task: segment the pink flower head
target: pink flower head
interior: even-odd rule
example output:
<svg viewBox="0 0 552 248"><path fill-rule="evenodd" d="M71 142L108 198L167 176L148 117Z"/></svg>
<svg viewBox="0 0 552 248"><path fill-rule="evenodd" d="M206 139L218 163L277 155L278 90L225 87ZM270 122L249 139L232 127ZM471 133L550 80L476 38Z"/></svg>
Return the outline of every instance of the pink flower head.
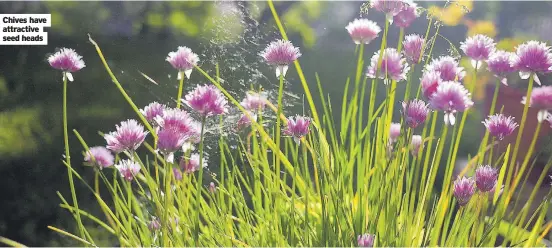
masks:
<svg viewBox="0 0 552 248"><path fill-rule="evenodd" d="M100 146L95 146L97 147L91 147L88 152L87 151L83 160L90 164L99 166L100 169L112 166L114 163L114 157L110 151L104 147Z"/></svg>
<svg viewBox="0 0 552 248"><path fill-rule="evenodd" d="M426 99L430 99L437 89L437 87L441 84L443 80L442 80L439 72L435 71L426 71L420 80L421 82L421 86L422 92L424 96Z"/></svg>
<svg viewBox="0 0 552 248"><path fill-rule="evenodd" d="M179 46L177 50L169 53L166 59L173 67L179 71L178 76L179 81L182 77L182 73L184 73L188 79L190 75L194 66L197 66L199 59L197 54L193 53L191 49L187 47L183 46Z"/></svg>
<svg viewBox="0 0 552 248"><path fill-rule="evenodd" d="M472 65L475 69L479 69L481 65L481 61L487 60L492 53L496 50L495 46L496 46L493 39L485 35L477 34L479 35L472 36L467 38L466 41L461 43L460 49L464 51L467 56L472 59Z"/></svg>
<svg viewBox="0 0 552 248"><path fill-rule="evenodd" d="M552 86L544 86L533 89L531 93L529 106L534 108L539 109L538 116L537 116L539 123L546 119L549 110L552 110ZM523 97L522 102L524 104L526 104L526 97Z"/></svg>
<svg viewBox="0 0 552 248"><path fill-rule="evenodd" d="M490 55L487 61L487 69L497 77L501 79L501 82L505 85L507 85L507 81L506 79L507 75L515 71L515 69L511 66L510 61L514 55L513 53L499 50Z"/></svg>
<svg viewBox="0 0 552 248"><path fill-rule="evenodd" d="M168 129L177 129L181 133L183 133L190 137L199 136L200 129L199 128L199 124L185 111L180 109L172 108L168 108L170 109L165 109L162 116L156 116L155 121L161 128Z"/></svg>
<svg viewBox="0 0 552 248"><path fill-rule="evenodd" d="M346 28L355 44L368 44L377 37L379 32L381 32L381 28L374 22L370 20L366 19L356 19L349 23Z"/></svg>
<svg viewBox="0 0 552 248"><path fill-rule="evenodd" d="M266 104L267 100L266 94L262 93L253 92L248 92L245 97L241 103L241 104L246 110L253 111L263 110Z"/></svg>
<svg viewBox="0 0 552 248"><path fill-rule="evenodd" d="M470 98L471 94L466 90L464 86L457 82L447 81L440 84L435 92L430 99L430 103L431 107L435 110L440 110L445 112L444 120L446 124L454 125L455 121L455 112L462 112L471 107L474 103Z"/></svg>
<svg viewBox="0 0 552 248"><path fill-rule="evenodd" d="M190 158L184 158L183 156L180 162L180 165L183 171L188 174L194 173L194 172L199 170L200 168L200 158L199 154L191 154ZM207 167L207 164L205 156L203 159L203 168Z"/></svg>
<svg viewBox="0 0 552 248"><path fill-rule="evenodd" d="M358 246L361 247L373 247L374 245L375 239L375 235L365 233L367 234L358 235L357 240Z"/></svg>
<svg viewBox="0 0 552 248"><path fill-rule="evenodd" d="M519 125L514 121L514 117L510 116L505 116L502 114L496 114L488 117L483 123L491 135L501 140L506 136L510 135Z"/></svg>
<svg viewBox="0 0 552 248"><path fill-rule="evenodd" d="M122 152L126 150L136 150L143 142L148 132L144 131L144 127L135 120L130 119L122 122L116 126L116 131L104 135L104 139L108 142L106 148L111 150L116 153Z"/></svg>
<svg viewBox="0 0 552 248"><path fill-rule="evenodd" d="M426 72L432 71L439 72L440 76L443 81L458 81L462 80L465 75L464 68L459 66L458 62L451 56L442 56L433 60L426 68Z"/></svg>
<svg viewBox="0 0 552 248"><path fill-rule="evenodd" d="M179 131L178 128L173 127L171 128L162 128L157 134L158 138L157 143L158 148L163 154L167 155L176 151L180 149L184 143L190 138L190 133L184 133Z"/></svg>
<svg viewBox="0 0 552 248"><path fill-rule="evenodd" d="M293 46L292 42L285 40L278 40L270 43L260 55L265 61L268 64L276 67L276 76L280 77L281 74L284 78L287 71L288 65L292 63L300 57L301 55L299 48Z"/></svg>
<svg viewBox="0 0 552 248"><path fill-rule="evenodd" d="M175 167L174 169L173 167L173 172L175 179L179 181L182 180L183 177L182 174L181 170L179 168Z"/></svg>
<svg viewBox="0 0 552 248"><path fill-rule="evenodd" d="M400 135L401 131L401 124L399 123L391 123L390 128L389 139L392 143L396 142Z"/></svg>
<svg viewBox="0 0 552 248"><path fill-rule="evenodd" d="M425 102L421 100L416 99L411 101L402 103L403 111L403 113L405 117L405 121L408 126L412 128L416 128L418 125L423 123L426 119L429 112L429 108Z"/></svg>
<svg viewBox="0 0 552 248"><path fill-rule="evenodd" d="M412 22L419 16L417 12L417 6L418 5L413 2L411 2L407 4L406 3L403 9L396 15L393 18L395 25L401 28L406 28L411 25Z"/></svg>
<svg viewBox="0 0 552 248"><path fill-rule="evenodd" d="M252 121L251 120L246 114L243 114L238 121L236 125L236 129L239 130L240 130L243 128L250 126ZM253 113L249 112L249 114L256 122L257 116L257 115Z"/></svg>
<svg viewBox="0 0 552 248"><path fill-rule="evenodd" d="M497 170L489 165L484 165L486 166L480 166L480 167L476 169L475 176L475 181L478 189L482 192L488 192L494 189L496 185L498 176L498 174Z"/></svg>
<svg viewBox="0 0 552 248"><path fill-rule="evenodd" d="M293 137L294 141L298 144L300 143L300 139L308 134L309 130L310 122L311 122L310 118L303 116L296 115L295 117L288 117L287 120L287 124L286 128L283 133L286 135Z"/></svg>
<svg viewBox="0 0 552 248"><path fill-rule="evenodd" d="M63 71L63 79L67 78L68 80L72 82L73 78L71 73L78 71L85 67L85 64L80 55L76 53L74 49L66 48L62 48L52 55L48 56L48 62L50 66L56 69Z"/></svg>
<svg viewBox="0 0 552 248"><path fill-rule="evenodd" d="M386 18L391 24L393 21L393 17L395 16L403 10L408 4L403 0L371 0L370 4L372 8L376 9L377 10L386 14Z"/></svg>
<svg viewBox="0 0 552 248"><path fill-rule="evenodd" d="M409 67L405 60L402 56L396 49L392 48L386 48L383 52L381 63L381 68L378 68L379 55L381 51L376 52L372 57L370 66L368 68L367 76L371 78L376 78L376 74L381 79L385 79L385 83L388 83L388 79L397 81L406 80L406 75L409 69Z"/></svg>
<svg viewBox="0 0 552 248"><path fill-rule="evenodd" d="M148 223L148 227L150 231L155 231L160 229L161 228L161 224L159 220L157 219L159 218L153 217L152 216L152 220Z"/></svg>
<svg viewBox="0 0 552 248"><path fill-rule="evenodd" d="M123 178L128 181L132 181L134 177L138 174L141 168L140 165L135 162L131 160L125 159L126 160L122 160L117 164L115 166L117 170L119 170L120 173Z"/></svg>
<svg viewBox="0 0 552 248"><path fill-rule="evenodd" d="M516 49L516 54L512 57L511 62L512 67L519 71L519 74L522 79L528 79L532 73L547 73L551 72L552 62L552 55L550 47L543 43L536 41L529 41L525 43L520 45ZM537 83L540 85L540 81L537 76L535 78Z"/></svg>
<svg viewBox="0 0 552 248"><path fill-rule="evenodd" d="M163 114L166 108L166 106L157 102L154 101L142 109L140 109L141 114L145 117L147 121L153 124L156 124L155 119L159 116L163 116Z"/></svg>
<svg viewBox="0 0 552 248"><path fill-rule="evenodd" d="M219 89L212 85L198 85L194 90L188 93L183 101L184 103L204 117L215 115L219 115L227 113L227 101L226 99Z"/></svg>
<svg viewBox="0 0 552 248"><path fill-rule="evenodd" d="M422 56L422 52L423 46L425 41L424 38L417 34L406 35L404 42L403 40L404 53L408 63L413 64L418 64L420 61L420 57Z"/></svg>
<svg viewBox="0 0 552 248"><path fill-rule="evenodd" d="M423 142L422 137L419 135L414 135L412 136L411 145L411 152L412 156L416 157L419 153L420 149L422 148Z"/></svg>
<svg viewBox="0 0 552 248"><path fill-rule="evenodd" d="M214 194L216 191L216 186L214 182L210 182L209 187L209 189L210 193Z"/></svg>
<svg viewBox="0 0 552 248"><path fill-rule="evenodd" d="M459 177L455 180L454 185L454 189L453 193L456 198L459 205L462 206L466 205L468 203L472 196L475 192L475 183L473 179L471 178L462 177L462 178Z"/></svg>

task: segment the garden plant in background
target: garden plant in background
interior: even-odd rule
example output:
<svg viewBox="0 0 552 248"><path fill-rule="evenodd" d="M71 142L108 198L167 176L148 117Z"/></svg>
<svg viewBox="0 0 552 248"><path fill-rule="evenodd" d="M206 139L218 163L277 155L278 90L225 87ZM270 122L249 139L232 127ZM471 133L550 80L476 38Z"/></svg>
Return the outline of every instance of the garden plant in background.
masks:
<svg viewBox="0 0 552 248"><path fill-rule="evenodd" d="M496 49L492 38L479 34L468 38L459 47L472 62L472 68L461 68L457 57L450 54L433 54L433 47L439 36L440 25L429 12L426 34L405 34L407 27L424 11L412 2L399 0L371 1L371 8L386 15L385 23L379 24L365 18L354 19L346 28L352 40L348 45L356 45L357 62L353 77L344 80L345 93L340 104L328 101L321 86L324 74L316 75L318 91L310 91L299 62L301 52L289 40L271 0L268 4L283 38L270 43L258 56L275 72L279 82L277 104L271 103L262 91L231 95L223 86L224 78L217 69L213 76L201 68L198 55L184 45L168 55L167 60L177 71L179 84L176 101L154 102L140 109L133 101L110 68L98 44L89 38L115 86L135 112L137 118L124 121L114 127L115 131L103 134L106 144L88 144L75 129L72 133L81 141L85 163L92 165L96 176L94 182L85 181L73 168L80 160L69 156L66 95L67 83L85 65L82 59L73 49L62 49L47 59L51 66L62 71L65 159L71 190L71 202L60 195L62 205L73 215L78 227L76 234L55 227L51 229L89 246L96 246L97 238L83 223L94 223L115 237L121 246L493 246L545 246L544 237L552 225L543 223L550 197L537 201L534 196L546 175L545 169L527 202L520 202L516 194L526 181L525 173L531 171L537 136L544 121L552 122L552 86L533 87L534 83L543 84L538 76L552 71L552 53L545 43L533 41L520 45L514 53ZM475 84L465 86L462 81L468 73L474 78L485 69L496 76L497 87L506 87L505 77L516 72L527 82L526 98L515 100L524 106L519 125L514 118L501 113L503 106L495 106L496 94L487 120L482 123L487 129L478 152L472 156L464 170L455 176L454 169L467 116L478 105L472 99ZM299 114L284 110L283 94L288 67L294 67L300 82L306 100L305 112ZM235 130L245 131L236 147L224 135L212 131L232 108L242 113ZM83 183L92 193L103 212L103 216L93 216L78 202L74 182ZM217 139L220 171L205 173L211 162L206 157L204 141ZM538 124L527 154L518 154L522 134L534 131L525 129L526 118L538 118ZM492 148L517 129L516 142L500 155ZM379 40L380 48L365 62L365 46ZM411 75L418 71L422 72L417 90L411 92L411 85L418 80ZM388 40L389 30L399 28L399 40ZM385 100L376 102L377 87L385 88ZM184 77L188 84L197 84L182 98ZM316 109L312 96L319 93L322 109ZM539 109L539 116L530 116L528 108ZM513 212L508 206L522 205L520 212ZM438 175L443 184L441 189L434 187ZM402 98L396 92L399 87L407 88ZM196 83L200 77L208 81L207 86ZM78 76L71 88L78 91ZM104 183L106 190L100 192L99 183ZM546 158L548 169L552 164L552 158ZM528 212L532 206L537 206L535 212Z"/></svg>

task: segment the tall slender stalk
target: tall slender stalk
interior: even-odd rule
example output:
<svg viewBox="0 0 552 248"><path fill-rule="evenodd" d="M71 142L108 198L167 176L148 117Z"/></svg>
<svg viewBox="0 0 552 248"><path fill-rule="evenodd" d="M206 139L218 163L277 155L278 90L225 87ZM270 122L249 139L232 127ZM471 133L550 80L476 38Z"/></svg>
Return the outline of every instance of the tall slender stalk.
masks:
<svg viewBox="0 0 552 248"><path fill-rule="evenodd" d="M181 104L181 100L183 91L185 73L180 71L178 72L180 76L178 92L176 102L177 100L177 109L180 109Z"/></svg>
<svg viewBox="0 0 552 248"><path fill-rule="evenodd" d="M194 233L195 242L195 246L198 247L200 246L199 239L200 225L200 221L201 203L200 205L201 198L202 182L204 167L203 169L204 149L204 133L206 118L206 116L202 116L201 122L200 143L199 150L200 154L199 165L199 174L197 180L196 206L195 212L196 216L195 220L196 222Z"/></svg>
<svg viewBox="0 0 552 248"><path fill-rule="evenodd" d="M281 120L280 115L282 114L283 110L283 96L284 82L284 78L283 74L280 74L279 79L278 103L278 108L277 112L276 121L275 131L276 135L275 136L276 148L281 149L281 136L280 138L281 132ZM280 175L280 160L279 156L276 156L275 167L275 171L277 179L278 177L277 183L277 187L280 188L280 179L279 181Z"/></svg>

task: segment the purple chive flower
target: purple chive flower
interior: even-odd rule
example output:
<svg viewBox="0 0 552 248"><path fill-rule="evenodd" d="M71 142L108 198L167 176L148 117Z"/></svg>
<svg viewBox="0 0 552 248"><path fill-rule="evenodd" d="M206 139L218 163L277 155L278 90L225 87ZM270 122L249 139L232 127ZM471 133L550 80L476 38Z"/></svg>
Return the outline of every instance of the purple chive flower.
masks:
<svg viewBox="0 0 552 248"><path fill-rule="evenodd" d="M144 127L135 120L130 119L122 122L116 126L116 131L104 135L104 139L108 142L106 148L111 150L116 153L122 152L126 150L136 150L143 142L148 132L144 131Z"/></svg>
<svg viewBox="0 0 552 248"><path fill-rule="evenodd" d="M416 99L413 100L408 102L403 102L402 105L403 109L403 113L405 117L405 121L407 125L411 128L416 128L418 125L423 123L426 119L429 112L429 109L427 105L424 101Z"/></svg>
<svg viewBox="0 0 552 248"><path fill-rule="evenodd" d="M516 52L511 61L511 66L518 70L519 74L522 79L528 79L532 73L537 84L541 84L539 79L536 73L548 73L552 71L552 55L550 47L543 43L536 41L529 41L525 43L520 45L516 48Z"/></svg>
<svg viewBox="0 0 552 248"><path fill-rule="evenodd" d="M396 142L400 135L401 131L401 124L399 123L391 123L390 128L389 139L391 143L392 143Z"/></svg>
<svg viewBox="0 0 552 248"><path fill-rule="evenodd" d="M246 110L253 111L263 110L267 102L267 99L266 94L262 93L253 92L253 93L249 92L245 95L247 96L242 100L241 104Z"/></svg>
<svg viewBox="0 0 552 248"><path fill-rule="evenodd" d="M293 46L292 42L285 40L278 40L270 43L260 55L265 61L268 64L276 67L276 76L279 77L281 76L285 77L288 67L288 65L292 63L300 57L301 55L299 48Z"/></svg>
<svg viewBox="0 0 552 248"><path fill-rule="evenodd" d="M210 182L209 187L209 189L210 193L214 194L216 191L216 186L214 182Z"/></svg>
<svg viewBox="0 0 552 248"><path fill-rule="evenodd" d="M180 132L191 138L200 135L200 124L195 121L186 111L174 108L165 109L162 116L156 116L155 121L161 128L168 129L176 129Z"/></svg>
<svg viewBox="0 0 552 248"><path fill-rule="evenodd" d="M530 99L529 106L540 110L539 111L537 117L538 121L541 122L546 119L549 113L548 111L552 109L552 86L544 86L533 89L531 93ZM524 104L526 104L526 97L523 97L522 102Z"/></svg>
<svg viewBox="0 0 552 248"><path fill-rule="evenodd" d="M148 223L148 227L150 230L151 231L155 231L160 229L161 228L161 224L158 219L159 218L153 217L152 216L152 220Z"/></svg>
<svg viewBox="0 0 552 248"><path fill-rule="evenodd" d="M182 180L183 176L182 177L182 173L179 168L175 167L174 169L173 167L173 172L175 179L179 181Z"/></svg>
<svg viewBox="0 0 552 248"><path fill-rule="evenodd" d="M476 70L480 68L481 62L487 60L492 53L496 50L495 46L496 46L493 39L485 35L478 34L474 36L468 37L465 42L462 42L460 48L471 60L471 64Z"/></svg>
<svg viewBox="0 0 552 248"><path fill-rule="evenodd" d="M355 44L368 44L377 37L379 32L381 32L381 28L374 22L370 20L366 19L356 19L349 23L346 28Z"/></svg>
<svg viewBox="0 0 552 248"><path fill-rule="evenodd" d="M242 114L242 115L238 121L236 125L236 129L239 130L240 130L243 128L250 126L252 121L251 120L246 114ZM253 120L257 121L257 115L253 113L249 112L249 114Z"/></svg>
<svg viewBox="0 0 552 248"><path fill-rule="evenodd" d="M52 55L48 56L48 62L50 66L56 69L63 71L63 80L67 79L72 82L73 81L73 77L71 73L78 71L85 67L85 64L80 55L76 53L74 49L66 48L62 48Z"/></svg>
<svg viewBox="0 0 552 248"><path fill-rule="evenodd" d="M114 163L114 157L110 151L104 147L100 146L95 146L97 147L91 147L88 152L86 152L84 159L87 163L94 165L97 165L100 169L112 166Z"/></svg>
<svg viewBox="0 0 552 248"><path fill-rule="evenodd" d="M138 174L141 168L140 165L135 162L131 160L125 159L126 160L122 160L117 164L115 166L117 170L119 170L120 173L123 178L128 181L132 181L134 177Z"/></svg>
<svg viewBox="0 0 552 248"><path fill-rule="evenodd" d="M371 7L377 10L386 14L386 18L391 24L393 21L393 17L395 16L403 10L408 4L403 0L372 0L370 3Z"/></svg>
<svg viewBox="0 0 552 248"><path fill-rule="evenodd" d="M197 64L199 60L198 55L192 52L190 48L183 46L179 46L177 50L169 53L166 59L173 67L179 71L177 78L179 81L182 77L182 74L185 74L187 78L191 78L190 77L192 70Z"/></svg>
<svg viewBox="0 0 552 248"><path fill-rule="evenodd" d="M375 239L375 235L365 233L367 234L358 235L357 240L358 246L361 247L373 247L374 245Z"/></svg>
<svg viewBox="0 0 552 248"><path fill-rule="evenodd" d="M294 141L298 144L300 144L300 139L308 134L309 130L310 122L311 122L310 118L303 116L296 115L295 117L288 117L287 120L287 125L285 130L284 128L284 135L287 135L293 137Z"/></svg>
<svg viewBox="0 0 552 248"><path fill-rule="evenodd" d="M190 158L188 158L182 157L181 162L180 160L180 165L183 171L188 174L191 174L200 169L200 158L199 154L191 154ZM205 156L203 159L203 168L207 167L207 162Z"/></svg>
<svg viewBox="0 0 552 248"><path fill-rule="evenodd" d="M430 99L437 89L437 88L443 81L441 78L440 73L435 71L426 71L420 80L421 82L421 87L423 96L427 99Z"/></svg>
<svg viewBox="0 0 552 248"><path fill-rule="evenodd" d="M190 133L185 133L181 132L176 128L162 128L157 134L158 136L157 145L160 152L166 155L168 155L180 149L184 143L190 138Z"/></svg>
<svg viewBox="0 0 552 248"><path fill-rule="evenodd" d="M494 189L496 185L498 176L498 174L497 170L489 165L484 165L486 166L480 166L480 167L476 169L475 176L475 181L478 189L482 192L488 192Z"/></svg>
<svg viewBox="0 0 552 248"><path fill-rule="evenodd" d="M396 15L392 18L396 26L402 28L406 28L411 25L411 24L418 16L417 10L417 6L418 5L413 2L408 3L410 4L405 4L404 8Z"/></svg>
<svg viewBox="0 0 552 248"><path fill-rule="evenodd" d="M142 109L140 109L141 114L144 115L144 116L149 123L156 124L155 119L159 116L163 116L164 111L167 107L164 105L154 101Z"/></svg>
<svg viewBox="0 0 552 248"><path fill-rule="evenodd" d="M402 56L396 49L392 48L387 48L382 52L381 68L378 68L378 63L380 51L377 52L372 56L370 65L368 68L367 76L371 78L376 78L376 74L381 79L385 79L384 83L389 83L389 79L397 81L406 80L406 75L409 69L409 67L405 60Z"/></svg>
<svg viewBox="0 0 552 248"><path fill-rule="evenodd" d="M458 81L462 80L465 75L464 68L459 66L458 62L451 56L442 56L433 60L426 68L426 72L434 71L440 73L440 76L443 81Z"/></svg>
<svg viewBox="0 0 552 248"><path fill-rule="evenodd" d="M430 106L435 110L440 110L445 112L444 119L445 124L454 125L455 121L455 112L462 112L469 108L474 104L470 98L471 94L466 90L464 86L457 82L447 81L440 84L435 92L432 96L430 100Z"/></svg>
<svg viewBox="0 0 552 248"><path fill-rule="evenodd" d="M462 206L466 205L468 203L472 196L475 192L475 183L473 179L471 178L462 177L462 178L459 177L455 180L454 185L454 195L456 198L459 205Z"/></svg>
<svg viewBox="0 0 552 248"><path fill-rule="evenodd" d="M501 140L506 136L510 135L519 125L514 121L514 117L510 116L505 116L502 114L496 114L488 117L483 123L491 135Z"/></svg>
<svg viewBox="0 0 552 248"><path fill-rule="evenodd" d="M188 93L183 101L184 103L204 117L215 115L219 115L227 113L227 101L226 99L219 89L212 85L198 85L194 90Z"/></svg>
<svg viewBox="0 0 552 248"><path fill-rule="evenodd" d="M423 37L417 34L406 35L404 42L403 40L404 53L408 63L413 64L417 64L420 62L420 58L422 55L422 51L423 45L425 41Z"/></svg>
<svg viewBox="0 0 552 248"><path fill-rule="evenodd" d="M501 79L501 81L504 85L508 85L506 76L516 70L511 66L510 61L514 55L513 53L499 50L490 55L487 61L487 69L497 77Z"/></svg>
<svg viewBox="0 0 552 248"><path fill-rule="evenodd" d="M419 135L414 135L412 136L411 145L411 152L412 156L416 157L419 153L420 150L423 146L423 141L421 136Z"/></svg>

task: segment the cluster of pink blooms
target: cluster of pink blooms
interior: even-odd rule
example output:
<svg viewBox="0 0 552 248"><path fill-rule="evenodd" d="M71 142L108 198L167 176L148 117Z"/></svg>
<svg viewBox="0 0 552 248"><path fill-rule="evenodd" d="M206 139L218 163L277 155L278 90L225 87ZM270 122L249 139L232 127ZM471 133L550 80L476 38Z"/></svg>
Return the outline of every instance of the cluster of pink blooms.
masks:
<svg viewBox="0 0 552 248"><path fill-rule="evenodd" d="M183 78L183 73L189 79L193 68L196 66L199 61L198 55L192 52L190 48L184 46L180 46L177 50L178 51L170 52L165 60L170 63L174 68L178 70L177 80Z"/></svg>
<svg viewBox="0 0 552 248"><path fill-rule="evenodd" d="M288 117L287 119L287 123L286 127L283 132L285 136L286 135L293 137L294 141L298 144L300 144L300 139L308 134L310 128L309 128L311 120L308 117L296 115L295 117Z"/></svg>
<svg viewBox="0 0 552 248"><path fill-rule="evenodd" d="M97 146L95 147L91 147L88 152L86 152L85 156L84 161L90 164L91 165L95 165L99 167L100 169L112 166L114 163L114 157L112 153L107 149L105 147Z"/></svg>
<svg viewBox="0 0 552 248"><path fill-rule="evenodd" d="M80 55L75 52L75 50L68 48L62 48L56 52L52 55L48 57L48 62L50 66L63 72L63 80L67 79L72 82L73 80L72 72L78 71L85 67L85 64Z"/></svg>
<svg viewBox="0 0 552 248"><path fill-rule="evenodd" d="M489 134L501 140L506 136L510 135L519 125L514 121L514 117L510 116L506 116L502 114L496 114L488 117L483 123L489 132Z"/></svg>
<svg viewBox="0 0 552 248"><path fill-rule="evenodd" d="M243 100L242 99L241 105L249 114L243 114L237 122L236 129L239 130L248 126L252 123L250 117L255 121L257 120L257 113L261 114L267 102L267 96L263 93L252 92L248 92Z"/></svg>
<svg viewBox="0 0 552 248"><path fill-rule="evenodd" d="M497 170L489 165L482 165L477 168L475 172L475 181L473 178L459 177L455 180L454 185L453 193L457 201L460 206L465 206L469 201L478 188L478 190L483 193L489 192L493 194L496 189L497 182L498 178L498 174Z"/></svg>
<svg viewBox="0 0 552 248"><path fill-rule="evenodd" d="M378 78L383 79L386 84L389 82L389 79L396 81L406 80L406 76L409 70L409 66L404 57L396 49L392 48L387 48L382 51L375 52L371 59L370 65L368 68L366 75L371 78ZM379 58L381 53L381 59Z"/></svg>
<svg viewBox="0 0 552 248"><path fill-rule="evenodd" d="M275 67L277 77L285 77L288 67L288 65L292 63L300 57L301 55L299 48L293 46L292 42L285 40L278 40L269 44L260 54L260 55L265 61L268 64Z"/></svg>
<svg viewBox="0 0 552 248"><path fill-rule="evenodd" d="M366 233L367 234L358 235L357 239L357 243L359 247L373 247L374 245L376 236L375 235Z"/></svg>
<svg viewBox="0 0 552 248"><path fill-rule="evenodd" d="M552 110L552 86L544 86L537 88L533 89L530 98L529 106L533 108L539 109L537 116L538 121L541 122L548 119L549 114L549 110ZM522 102L523 104L527 104L527 100L526 97L523 97Z"/></svg>

